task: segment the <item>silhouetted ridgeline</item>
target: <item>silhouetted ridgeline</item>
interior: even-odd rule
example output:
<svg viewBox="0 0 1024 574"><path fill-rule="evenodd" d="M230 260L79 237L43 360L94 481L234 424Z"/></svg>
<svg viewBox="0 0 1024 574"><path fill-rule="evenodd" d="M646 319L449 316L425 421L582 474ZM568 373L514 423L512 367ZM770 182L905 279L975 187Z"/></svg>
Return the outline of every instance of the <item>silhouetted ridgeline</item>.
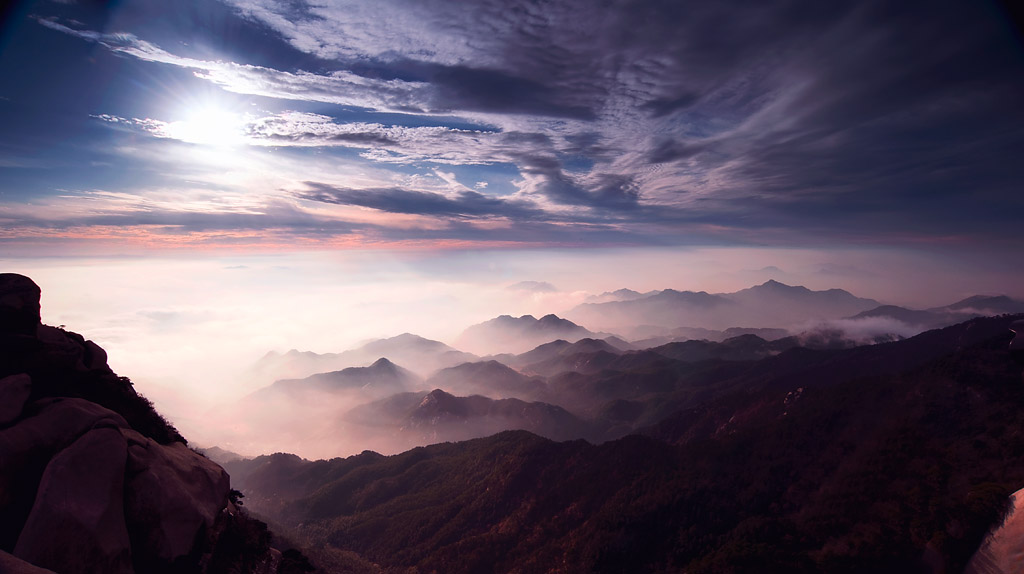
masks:
<svg viewBox="0 0 1024 574"><path fill-rule="evenodd" d="M647 436L630 436L596 446L580 441L556 443L518 430L475 440L422 447L388 458L369 452L343 459L309 461L281 454L225 464L247 494L250 507L314 547L352 552L387 571L452 572L865 572L919 573L961 572L991 527L1000 523L1009 507L1009 495L1024 485L1024 380L1009 351L1013 315L975 320L899 342L842 350L791 349L739 371L725 370L718 391L714 386L700 406L678 413L646 431Z"/></svg>
<svg viewBox="0 0 1024 574"><path fill-rule="evenodd" d="M181 435L154 410L150 402L135 392L130 381L111 372L102 349L78 334L40 324L40 289L28 278L13 274L0 274L0 572L77 574L302 572L304 558L293 551L284 554L270 547L271 537L264 524L248 517L234 503L227 473L218 465L189 449Z"/></svg>

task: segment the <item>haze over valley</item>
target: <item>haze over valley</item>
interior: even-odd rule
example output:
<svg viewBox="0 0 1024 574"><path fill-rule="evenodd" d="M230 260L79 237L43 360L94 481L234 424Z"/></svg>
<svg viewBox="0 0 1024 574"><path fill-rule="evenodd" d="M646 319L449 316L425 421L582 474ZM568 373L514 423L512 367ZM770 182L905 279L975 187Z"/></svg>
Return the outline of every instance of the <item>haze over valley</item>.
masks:
<svg viewBox="0 0 1024 574"><path fill-rule="evenodd" d="M723 294L679 289L562 293L550 281L537 299L520 287L491 287L492 305L534 309L535 314L511 315L500 312L474 324L455 297L423 301L423 314L445 317L442 330L422 320L413 308L371 325L378 333L389 323L399 332L353 342L351 331L367 327L345 319L343 310L360 307L358 300L311 306L306 316L294 302L263 299L266 305L248 312L260 313L267 330L285 324L284 332L298 332L302 320L329 318L330 325L311 324L327 341L306 333L298 337L308 348L257 348L270 334L280 340L282 333L244 333L220 310L216 319L198 317L199 311L135 314L155 328L170 327L156 339L171 347L162 350L179 370L174 378L150 380L142 367L135 383L195 442L250 456L286 451L310 458L346 456L369 450L391 455L417 446L486 436L504 430L523 429L557 440L582 438L595 443L615 439L655 423L672 412L699 404L706 395L680 390L691 385L721 386L741 375L731 363L764 360L794 348L835 349L903 340L926 330L956 324L973 317L1024 312L1024 302L1007 296L976 296L921 310L889 305L836 288L816 290L771 280ZM191 337L197 330L173 327L176 320L195 325L224 322L200 348ZM431 333L453 333L441 341L401 330L403 318ZM368 294L368 306L381 315L385 304ZM155 354L148 368L158 367L162 354ZM169 336L176 331L187 340L178 343ZM312 287L328 295L332 286ZM587 328L589 317L602 329ZM197 377L181 377L181 373L203 373ZM545 313L545 307L564 314Z"/></svg>

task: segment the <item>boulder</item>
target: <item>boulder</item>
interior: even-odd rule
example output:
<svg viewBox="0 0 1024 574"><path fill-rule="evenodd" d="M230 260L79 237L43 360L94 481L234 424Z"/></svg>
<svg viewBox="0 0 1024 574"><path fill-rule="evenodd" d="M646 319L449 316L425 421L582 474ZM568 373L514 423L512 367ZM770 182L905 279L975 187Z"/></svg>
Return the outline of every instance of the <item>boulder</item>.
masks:
<svg viewBox="0 0 1024 574"><path fill-rule="evenodd" d="M119 428L128 426L121 416L92 402L75 398L50 398L29 403L19 421L9 428L0 430L0 517L0 548L12 548L29 514L43 473L50 460L88 431L95 428Z"/></svg>
<svg viewBox="0 0 1024 574"><path fill-rule="evenodd" d="M205 539L220 512L227 505L230 486L228 474L219 466L180 443L163 446L131 429L122 429L128 444L125 510L128 527L132 535L132 546L137 566L157 570L170 564L185 562L196 558L195 551L204 545Z"/></svg>
<svg viewBox="0 0 1024 574"><path fill-rule="evenodd" d="M31 378L26 374L13 375L0 379L0 428L8 426L14 422L21 414L25 403L29 398L31 391Z"/></svg>
<svg viewBox="0 0 1024 574"><path fill-rule="evenodd" d="M48 460L75 441L87 431L96 428L128 428L128 424L120 415L93 402L83 399L62 397L41 399L28 404L24 409L21 420L15 425L0 431L0 477L13 465L21 453L32 452L44 455Z"/></svg>
<svg viewBox="0 0 1024 574"><path fill-rule="evenodd" d="M0 276L0 333L7 334L33 335L40 320L40 289L30 278L17 274L3 272Z"/></svg>
<svg viewBox="0 0 1024 574"><path fill-rule="evenodd" d="M90 574L96 572L115 574L129 574L133 572L129 536L125 523L123 501L127 443L119 429L99 428L86 433L51 460L43 474L31 513L21 532L14 550L14 556L32 563L65 574Z"/></svg>
<svg viewBox="0 0 1024 574"><path fill-rule="evenodd" d="M51 371L57 370L69 372L85 370L83 359L86 351L84 345L70 336L64 330L54 327L40 324L37 328L37 338L43 345L42 353L45 357L46 365L46 370Z"/></svg>
<svg viewBox="0 0 1024 574"><path fill-rule="evenodd" d="M104 349L91 340L86 340L84 344L85 346L83 360L84 367L88 370L110 370L107 361L107 355Z"/></svg>

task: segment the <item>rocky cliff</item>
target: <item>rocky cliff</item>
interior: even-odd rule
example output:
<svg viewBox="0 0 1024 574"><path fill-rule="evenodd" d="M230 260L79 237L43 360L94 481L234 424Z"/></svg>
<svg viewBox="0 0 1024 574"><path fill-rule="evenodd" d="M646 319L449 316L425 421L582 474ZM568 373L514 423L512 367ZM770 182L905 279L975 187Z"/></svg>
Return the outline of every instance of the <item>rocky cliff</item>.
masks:
<svg viewBox="0 0 1024 574"><path fill-rule="evenodd" d="M0 273L0 572L78 574L101 572L113 574L144 573L283 572L294 566L269 546L270 536L264 524L249 518L235 504L225 469L187 447L186 441L134 389L130 381L111 372L103 349L78 334L40 324L40 288L26 276Z"/></svg>

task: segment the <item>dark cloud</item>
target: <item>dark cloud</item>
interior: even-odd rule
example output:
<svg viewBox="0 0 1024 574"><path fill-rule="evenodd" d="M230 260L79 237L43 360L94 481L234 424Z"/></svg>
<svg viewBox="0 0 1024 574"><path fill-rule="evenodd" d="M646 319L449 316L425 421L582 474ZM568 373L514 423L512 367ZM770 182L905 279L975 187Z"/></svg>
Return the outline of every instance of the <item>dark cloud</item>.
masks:
<svg viewBox="0 0 1024 574"><path fill-rule="evenodd" d="M504 114L523 114L591 120L596 118L595 111L584 106L568 104L564 94L540 80L514 76L499 70L473 68L465 66L435 67L427 76L437 91L432 108L436 110L462 110Z"/></svg>
<svg viewBox="0 0 1024 574"><path fill-rule="evenodd" d="M688 108L693 105L699 100L700 96L695 93L685 93L671 98L655 98L643 104L642 107L649 110L653 117L661 117Z"/></svg>
<svg viewBox="0 0 1024 574"><path fill-rule="evenodd" d="M308 191L296 193L296 197L307 200L334 204L367 207L385 212L462 218L481 217L544 218L543 212L523 202L490 196L473 191L461 191L450 197L438 193L391 188L354 189L307 181Z"/></svg>
<svg viewBox="0 0 1024 574"><path fill-rule="evenodd" d="M673 140L665 140L655 144L652 150L650 150L648 158L651 163L666 163L681 159L687 159L700 153L705 149L704 145L697 143L685 143Z"/></svg>

